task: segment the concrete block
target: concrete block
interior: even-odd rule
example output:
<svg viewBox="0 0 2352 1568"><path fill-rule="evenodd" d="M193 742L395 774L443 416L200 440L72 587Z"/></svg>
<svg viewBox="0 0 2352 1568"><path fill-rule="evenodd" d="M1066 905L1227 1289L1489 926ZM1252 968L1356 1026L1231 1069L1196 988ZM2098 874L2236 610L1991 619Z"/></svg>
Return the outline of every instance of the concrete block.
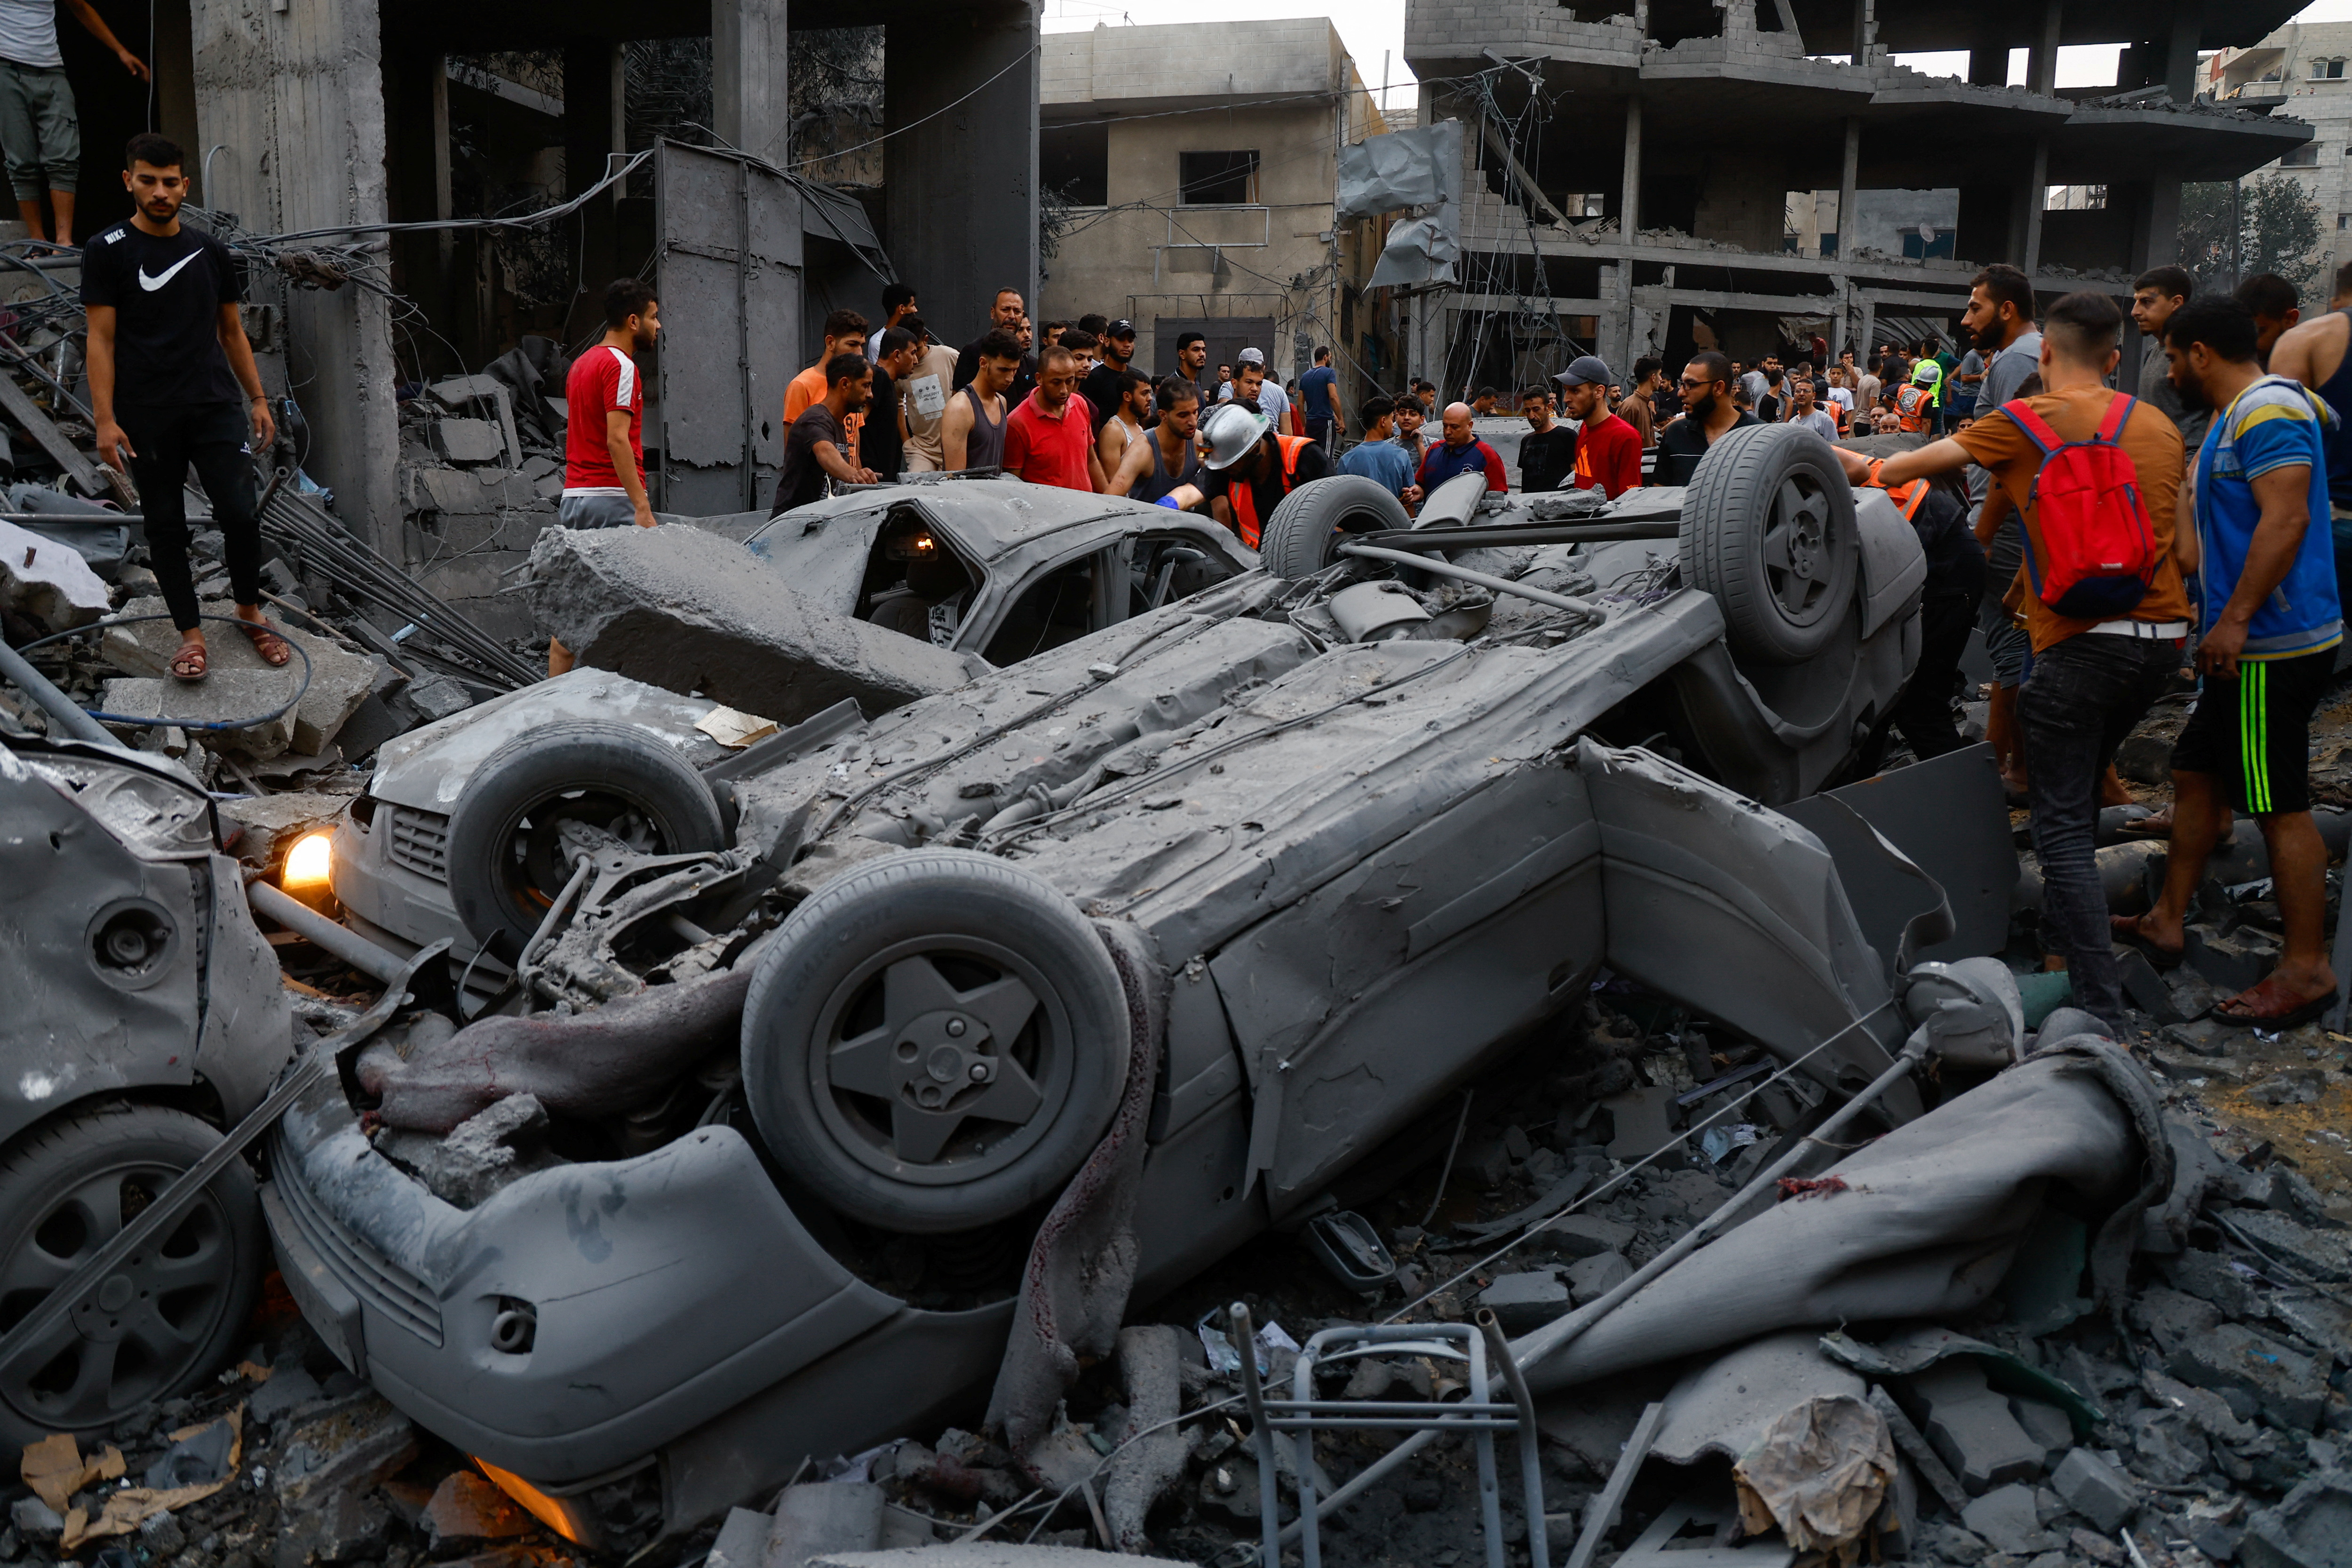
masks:
<svg viewBox="0 0 2352 1568"><path fill-rule="evenodd" d="M1989 1389L1982 1368L1958 1358L1938 1364L1909 1379L1911 1395L1922 1411L1921 1428L1928 1442L1970 1494L1981 1494L2006 1482L2029 1480L2040 1473L2047 1458L2046 1450L2030 1438L2011 1414L2006 1399Z"/></svg>
<svg viewBox="0 0 2352 1568"><path fill-rule="evenodd" d="M475 464L495 461L504 454L504 442L498 427L488 421L473 418L442 418L436 423L436 438L441 451L452 463Z"/></svg>
<svg viewBox="0 0 2352 1568"><path fill-rule="evenodd" d="M428 389L436 401L451 412L463 412L476 398L494 402L504 384L489 375L478 374L448 378L433 384Z"/></svg>
<svg viewBox="0 0 2352 1568"><path fill-rule="evenodd" d="M502 493L496 487L483 485L475 470L444 467L417 469L414 477L417 499L422 507L446 514L465 514L496 510Z"/></svg>
<svg viewBox="0 0 2352 1568"><path fill-rule="evenodd" d="M2232 1221L2254 1244L2282 1258L2315 1281L2338 1283L2352 1279L2352 1238L2347 1233L2315 1229L2274 1210L2241 1210L2232 1215Z"/></svg>
<svg viewBox="0 0 2352 1568"><path fill-rule="evenodd" d="M2239 1561L2249 1568L2346 1568L2352 1563L2352 1474L2338 1470L2315 1473L2298 1483L2278 1504L2252 1514L2239 1547Z"/></svg>
<svg viewBox="0 0 2352 1568"><path fill-rule="evenodd" d="M2170 1372L2183 1382L2225 1394L2235 1391L2251 1397L2257 1407L2286 1431L2312 1432L2326 1406L2328 1359L2304 1354L2279 1342L2234 1324L2222 1324L2210 1334L2185 1342L2170 1354Z"/></svg>
<svg viewBox="0 0 2352 1568"><path fill-rule="evenodd" d="M663 526L651 529L547 530L531 553L530 605L540 625L572 650L581 662L680 692L698 691L714 700L790 725L848 697L869 716L968 682L963 658L911 638L819 608L800 597L766 564L730 540L689 527Z"/></svg>
<svg viewBox="0 0 2352 1568"><path fill-rule="evenodd" d="M1972 1500L1962 1514L1962 1525L2000 1551L2024 1556L2041 1551L2046 1539L2037 1518L2032 1489L2019 1483L2000 1488Z"/></svg>
<svg viewBox="0 0 2352 1568"><path fill-rule="evenodd" d="M434 1491L422 1515L422 1524L436 1546L454 1542L506 1540L527 1534L536 1529L535 1520L492 1482L474 1471L459 1469L444 1478Z"/></svg>
<svg viewBox="0 0 2352 1568"><path fill-rule="evenodd" d="M334 1496L362 1493L415 1458L419 1445L412 1422L371 1389L351 1395L304 1417L284 1436L270 1479L283 1509L290 1511L319 1506Z"/></svg>
<svg viewBox="0 0 2352 1568"><path fill-rule="evenodd" d="M322 752L367 695L377 676L376 661L331 639L273 619L272 628L310 655L311 681L292 718L290 750L311 754ZM169 621L148 621L109 628L102 636L100 651L109 663L131 675L168 678L168 666L181 638ZM276 670L263 662L249 637L216 622L205 622L209 675L198 687L212 685L232 673L265 676L281 700L302 672L299 656ZM121 611L125 616L163 613L165 607L160 596L128 601ZM227 616L235 609L230 600L202 601L204 614ZM289 747L282 746L256 755L272 755Z"/></svg>
<svg viewBox="0 0 2352 1568"><path fill-rule="evenodd" d="M2168 1356L2174 1354L2184 1345L2210 1334L2221 1323L2221 1314L2213 1305L2169 1289L2152 1287L2138 1293L2130 1302L2129 1314L2134 1323L2150 1335Z"/></svg>
<svg viewBox="0 0 2352 1568"><path fill-rule="evenodd" d="M77 550L12 523L0 522L0 606L37 624L47 632L59 632L91 624L105 616L111 605L108 587Z"/></svg>
<svg viewBox="0 0 2352 1568"><path fill-rule="evenodd" d="M881 1545L885 1496L880 1487L871 1482L814 1482L786 1488L780 1499L764 1543L761 1568L806 1568L811 1560L825 1553L872 1552Z"/></svg>
<svg viewBox="0 0 2352 1568"><path fill-rule="evenodd" d="M2338 1362L2352 1365L2352 1308L2315 1294L2282 1290L2270 1295L2268 1301L2271 1314L2301 1338L2328 1350Z"/></svg>
<svg viewBox="0 0 2352 1568"><path fill-rule="evenodd" d="M463 683L449 676L436 675L410 686L404 695L427 722L436 721L474 706L473 693Z"/></svg>
<svg viewBox="0 0 2352 1568"><path fill-rule="evenodd" d="M1613 1251L1601 1253L1580 1260L1566 1270L1567 1280L1574 1304L1580 1307L1588 1305L1631 1277L1632 1267L1622 1255Z"/></svg>
<svg viewBox="0 0 2352 1568"><path fill-rule="evenodd" d="M1498 1275L1479 1298L1480 1304L1493 1310L1506 1333L1513 1335L1525 1333L1567 1313L1571 1304L1570 1288L1549 1272L1525 1272Z"/></svg>
<svg viewBox="0 0 2352 1568"><path fill-rule="evenodd" d="M296 721L291 710L264 721L229 730L195 731L194 725L254 718L285 703L293 683L283 671L218 670L201 682L185 683L168 679L131 678L107 680L101 699L101 710L134 721L147 721L182 724L206 747L231 756L260 760L284 753L291 744Z"/></svg>
<svg viewBox="0 0 2352 1568"><path fill-rule="evenodd" d="M1602 1105L1613 1114L1614 1132L1607 1151L1613 1159L1632 1161L1646 1157L1671 1142L1675 1133L1672 1124L1674 1089L1643 1087L1604 1100Z"/></svg>
<svg viewBox="0 0 2352 1568"><path fill-rule="evenodd" d="M771 1523L769 1515L737 1507L730 1510L706 1558L704 1568L760 1568Z"/></svg>
<svg viewBox="0 0 2352 1568"><path fill-rule="evenodd" d="M529 558L526 552L477 548L460 553L445 542L440 544L415 574L420 582L452 605L474 600L495 599L520 579L520 569Z"/></svg>
<svg viewBox="0 0 2352 1568"><path fill-rule="evenodd" d="M2036 1400L2011 1396L2008 1402L2011 1412L2030 1440L2048 1453L2062 1452L2071 1447L2074 1439L2071 1421L2063 1411L2053 1405Z"/></svg>
<svg viewBox="0 0 2352 1568"><path fill-rule="evenodd" d="M320 1384L299 1363L277 1366L268 1380L252 1395L247 1404L247 1418L266 1424L274 1424L285 1416L323 1397Z"/></svg>
<svg viewBox="0 0 2352 1568"><path fill-rule="evenodd" d="M1570 1214L1553 1220L1528 1238L1528 1248L1571 1258L1591 1258L1606 1253L1622 1253L1636 1238L1633 1226L1590 1214Z"/></svg>
<svg viewBox="0 0 2352 1568"><path fill-rule="evenodd" d="M2052 1474L2051 1486L2073 1510L2088 1520L2102 1532L2113 1532L2137 1511L2140 1499L2131 1479L2089 1449L2078 1447L2069 1451Z"/></svg>

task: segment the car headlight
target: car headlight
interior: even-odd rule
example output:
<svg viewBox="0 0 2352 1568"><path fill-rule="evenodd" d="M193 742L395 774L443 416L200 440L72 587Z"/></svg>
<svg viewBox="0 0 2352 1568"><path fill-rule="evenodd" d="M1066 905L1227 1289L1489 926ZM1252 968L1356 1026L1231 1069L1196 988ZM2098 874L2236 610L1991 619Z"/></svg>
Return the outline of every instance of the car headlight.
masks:
<svg viewBox="0 0 2352 1568"><path fill-rule="evenodd" d="M320 830L307 834L296 841L288 853L280 878L280 886L289 889L326 885L330 881L331 868L331 836L328 831Z"/></svg>

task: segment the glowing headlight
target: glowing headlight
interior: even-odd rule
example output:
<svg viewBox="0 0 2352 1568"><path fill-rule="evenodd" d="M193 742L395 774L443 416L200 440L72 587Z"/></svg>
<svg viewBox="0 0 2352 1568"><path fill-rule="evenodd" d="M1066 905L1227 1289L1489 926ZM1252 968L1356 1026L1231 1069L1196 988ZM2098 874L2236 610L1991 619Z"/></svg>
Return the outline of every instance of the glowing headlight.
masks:
<svg viewBox="0 0 2352 1568"><path fill-rule="evenodd" d="M281 886L289 889L326 884L330 879L331 862L331 837L327 831L316 831L302 837L289 848L280 879Z"/></svg>

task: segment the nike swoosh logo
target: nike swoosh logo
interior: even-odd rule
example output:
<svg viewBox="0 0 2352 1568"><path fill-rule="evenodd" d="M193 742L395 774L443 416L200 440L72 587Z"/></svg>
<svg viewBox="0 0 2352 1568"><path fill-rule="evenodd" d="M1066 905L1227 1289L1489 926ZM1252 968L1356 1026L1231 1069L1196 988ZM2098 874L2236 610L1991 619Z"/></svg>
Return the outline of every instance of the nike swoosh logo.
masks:
<svg viewBox="0 0 2352 1568"><path fill-rule="evenodd" d="M195 258L200 252L192 252L166 268L160 276L150 276L142 266L137 274L142 289L152 291L163 287L184 268Z"/></svg>

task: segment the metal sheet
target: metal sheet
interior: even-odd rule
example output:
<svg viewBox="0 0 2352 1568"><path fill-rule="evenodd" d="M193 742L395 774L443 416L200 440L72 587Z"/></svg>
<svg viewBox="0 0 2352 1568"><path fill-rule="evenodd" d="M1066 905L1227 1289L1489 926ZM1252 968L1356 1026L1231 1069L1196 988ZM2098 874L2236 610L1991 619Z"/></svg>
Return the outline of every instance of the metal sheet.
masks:
<svg viewBox="0 0 2352 1568"><path fill-rule="evenodd" d="M1367 139L1339 151L1336 200L1339 218L1371 216L1401 208L1459 203L1464 145L1463 126L1459 121L1446 121L1424 127Z"/></svg>
<svg viewBox="0 0 2352 1568"><path fill-rule="evenodd" d="M661 355L657 412L663 463L656 495L664 510L723 512L751 508L762 500L783 453L782 399L790 379L802 366L803 237L806 198L800 184L758 162L731 153L663 142L656 157L656 283L670 351Z"/></svg>

